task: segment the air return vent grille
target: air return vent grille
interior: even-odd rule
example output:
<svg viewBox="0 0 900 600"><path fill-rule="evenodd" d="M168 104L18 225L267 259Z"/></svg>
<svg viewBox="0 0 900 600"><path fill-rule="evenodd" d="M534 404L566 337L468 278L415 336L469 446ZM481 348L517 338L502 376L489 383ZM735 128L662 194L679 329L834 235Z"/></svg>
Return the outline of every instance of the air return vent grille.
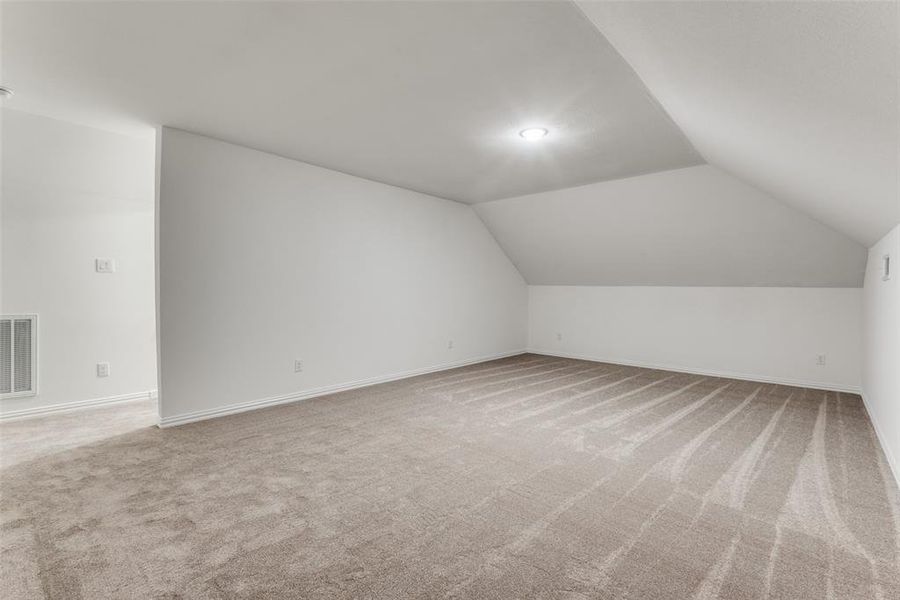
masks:
<svg viewBox="0 0 900 600"><path fill-rule="evenodd" d="M37 315L2 315L0 319L0 398L35 395L37 391Z"/></svg>

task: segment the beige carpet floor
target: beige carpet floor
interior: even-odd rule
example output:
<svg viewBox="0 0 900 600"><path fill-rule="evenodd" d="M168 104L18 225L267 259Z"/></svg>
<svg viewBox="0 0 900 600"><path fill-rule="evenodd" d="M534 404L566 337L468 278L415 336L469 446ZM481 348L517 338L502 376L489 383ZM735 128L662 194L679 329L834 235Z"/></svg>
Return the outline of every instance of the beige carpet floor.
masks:
<svg viewBox="0 0 900 600"><path fill-rule="evenodd" d="M2 449L2 597L13 599L443 598L678 599L900 599L900 522L897 491L859 396L531 355L517 357L166 430L149 426L147 403L0 425Z"/></svg>

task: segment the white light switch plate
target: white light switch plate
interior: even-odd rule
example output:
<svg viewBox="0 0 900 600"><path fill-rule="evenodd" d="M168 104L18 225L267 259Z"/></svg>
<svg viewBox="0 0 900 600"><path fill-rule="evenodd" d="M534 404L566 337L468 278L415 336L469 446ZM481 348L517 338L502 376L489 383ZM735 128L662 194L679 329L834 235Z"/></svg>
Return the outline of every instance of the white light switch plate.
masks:
<svg viewBox="0 0 900 600"><path fill-rule="evenodd" d="M114 259L108 258L95 258L95 266L96 272L101 273L115 273L115 263Z"/></svg>
<svg viewBox="0 0 900 600"><path fill-rule="evenodd" d="M102 363L97 363L96 367L97 377L108 377L110 374L110 364L107 362L100 362Z"/></svg>

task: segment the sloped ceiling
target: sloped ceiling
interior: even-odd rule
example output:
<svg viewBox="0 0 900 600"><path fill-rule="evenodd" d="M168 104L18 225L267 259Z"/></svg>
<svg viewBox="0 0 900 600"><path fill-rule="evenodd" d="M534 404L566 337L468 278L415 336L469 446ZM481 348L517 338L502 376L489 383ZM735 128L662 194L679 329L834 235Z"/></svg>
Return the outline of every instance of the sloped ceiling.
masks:
<svg viewBox="0 0 900 600"><path fill-rule="evenodd" d="M617 52L573 4L565 2L8 2L2 4L2 80L16 92L7 107L120 131L164 124L356 175L458 201L476 202L702 163L702 159ZM540 145L524 141L517 132L532 125L550 128L550 135Z"/></svg>
<svg viewBox="0 0 900 600"><path fill-rule="evenodd" d="M900 220L897 3L770 2L154 2L2 3L2 82L17 90L8 107L120 131L166 124L398 186L475 204L476 208L529 282L535 284L860 286L867 246ZM528 144L516 135L521 128L538 125L552 129L544 143Z"/></svg>
<svg viewBox="0 0 900 600"><path fill-rule="evenodd" d="M900 2L600 2L580 1L578 5L630 64L706 160L869 246L900 221L900 159Z"/></svg>
<svg viewBox="0 0 900 600"><path fill-rule="evenodd" d="M480 204L475 209L530 285L629 285L861 287L866 263L866 249L854 241L713 166L705 165Z"/></svg>

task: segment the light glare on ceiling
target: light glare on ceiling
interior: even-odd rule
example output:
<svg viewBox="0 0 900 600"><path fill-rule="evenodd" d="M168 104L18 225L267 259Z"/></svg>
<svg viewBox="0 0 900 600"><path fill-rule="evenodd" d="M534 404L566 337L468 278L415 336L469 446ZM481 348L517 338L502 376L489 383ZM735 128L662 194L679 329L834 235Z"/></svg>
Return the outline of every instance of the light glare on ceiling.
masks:
<svg viewBox="0 0 900 600"><path fill-rule="evenodd" d="M534 141L539 140L547 136L549 132L546 128L537 127L535 128L527 128L520 131L519 134L523 139L530 141Z"/></svg>

